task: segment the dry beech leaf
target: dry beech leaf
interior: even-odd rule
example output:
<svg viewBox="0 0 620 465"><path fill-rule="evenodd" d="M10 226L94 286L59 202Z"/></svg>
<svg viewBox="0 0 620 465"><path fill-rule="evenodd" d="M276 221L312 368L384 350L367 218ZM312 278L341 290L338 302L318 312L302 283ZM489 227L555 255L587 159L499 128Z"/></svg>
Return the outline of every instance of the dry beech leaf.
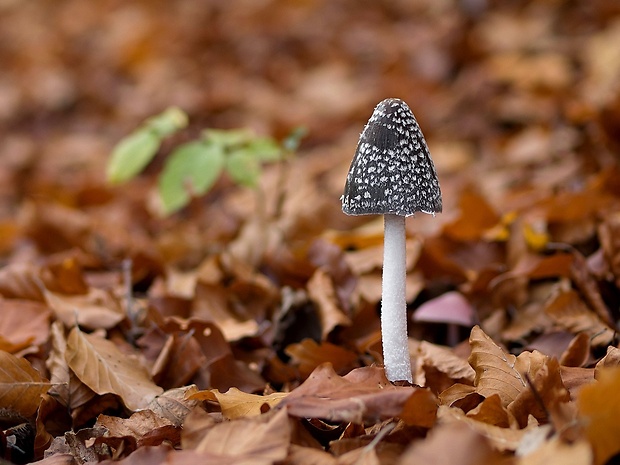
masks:
<svg viewBox="0 0 620 465"><path fill-rule="evenodd" d="M517 357L506 353L498 346L476 325L472 330L470 340L472 350L469 360L476 373L474 384L477 388L477 392L485 397L495 394L499 395L504 406L515 400L520 393L528 388L525 376L527 374L532 377L544 362L546 357L538 352L523 352Z"/></svg>
<svg viewBox="0 0 620 465"><path fill-rule="evenodd" d="M613 329L607 326L581 299L577 291L571 289L559 291L545 306L545 313L553 319L556 323L565 329L574 333L583 332L590 336L592 345L599 346L609 344L613 339L615 334Z"/></svg>
<svg viewBox="0 0 620 465"><path fill-rule="evenodd" d="M317 305L321 324L321 328L322 338L325 339L332 330L338 326L350 326L351 320L343 312L339 307L338 299L334 287L332 280L325 270L318 268L308 282L307 287L308 295L313 302Z"/></svg>
<svg viewBox="0 0 620 465"><path fill-rule="evenodd" d="M565 350L562 354L560 360L560 365L572 367L584 367L589 360L591 347L590 338L584 331L574 336Z"/></svg>
<svg viewBox="0 0 620 465"><path fill-rule="evenodd" d="M437 414L438 402L437 398L430 389L416 389L406 402L399 416L407 425L414 425L419 427L430 428L435 424Z"/></svg>
<svg viewBox="0 0 620 465"><path fill-rule="evenodd" d="M593 456L590 446L586 441L582 440L572 443L567 443L563 442L556 436L549 440L545 441L534 451L517 459L516 465L564 465L568 464L575 465L588 465L592 464Z"/></svg>
<svg viewBox="0 0 620 465"><path fill-rule="evenodd" d="M46 342L49 336L49 323L51 316L51 310L41 302L13 299L7 300L0 300L0 310L2 314L2 318L0 318L0 349L13 353L23 350L30 346L41 346Z"/></svg>
<svg viewBox="0 0 620 465"><path fill-rule="evenodd" d="M40 269L34 265L29 263L12 263L0 269L0 294L6 298L13 298L40 301L44 301L41 278L39 277Z"/></svg>
<svg viewBox="0 0 620 465"><path fill-rule="evenodd" d="M112 328L121 322L126 317L117 301L110 292L101 289L91 288L87 294L81 295L68 295L52 292L46 289L44 291L45 299L47 303L54 312L57 318L63 322L65 326L70 327L76 324L91 329L107 329Z"/></svg>
<svg viewBox="0 0 620 465"><path fill-rule="evenodd" d="M41 401L41 395L48 391L51 385L46 379L42 377L38 371L34 369L28 361L3 351L0 351L0 408L5 410L27 418L32 417L35 413Z"/></svg>
<svg viewBox="0 0 620 465"><path fill-rule="evenodd" d="M488 440L479 432L464 423L455 422L436 426L429 434L425 441L414 442L403 454L398 460L397 465L417 464L432 465L476 465L481 464L490 465L503 463L502 455L491 447Z"/></svg>
<svg viewBox="0 0 620 465"><path fill-rule="evenodd" d="M81 381L98 394L117 394L131 411L146 408L150 401L163 392L163 389L153 383L150 378L146 369L139 364L136 360L119 351L115 344L98 336L83 333L76 327L71 330L67 342L66 360L71 369Z"/></svg>
<svg viewBox="0 0 620 465"><path fill-rule="evenodd" d="M291 435L291 429L288 417L285 411L281 411L274 414L223 422L208 428L194 450L177 451L169 455L167 463L171 464L204 463L219 465L269 465L282 460L286 457Z"/></svg>
<svg viewBox="0 0 620 465"><path fill-rule="evenodd" d="M171 422L150 410L142 410L132 414L129 418L123 418L115 416L99 415L95 424L95 428L106 428L106 437L131 437L135 439L140 446L140 441L146 436L152 435L155 430L171 426L173 426Z"/></svg>
<svg viewBox="0 0 620 465"><path fill-rule="evenodd" d="M85 405L94 398L97 394L80 380L69 368L66 358L67 344L63 324L59 321L55 321L51 327L51 333L52 349L46 364L51 376L51 382L54 384L48 393L75 413L76 409Z"/></svg>
<svg viewBox="0 0 620 465"><path fill-rule="evenodd" d="M174 426L181 426L185 418L200 402L192 398L192 395L198 392L197 386L193 385L178 388L174 388L166 391L152 400L149 404L148 408L163 418L168 419Z"/></svg>
<svg viewBox="0 0 620 465"><path fill-rule="evenodd" d="M510 426L509 414L505 407L501 404L501 399L498 394L494 394L485 399L475 408L467 412L467 417L492 425L506 428Z"/></svg>
<svg viewBox="0 0 620 465"><path fill-rule="evenodd" d="M106 460L99 462L99 465L157 465L161 464L163 465L168 463L167 458L172 451L171 447L167 445L160 445L156 446L144 446L137 449L127 457L121 460ZM55 465L46 463L40 465Z"/></svg>
<svg viewBox="0 0 620 465"><path fill-rule="evenodd" d="M525 427L529 421L529 417L532 416L542 423L549 420L548 416L557 410L560 404L568 403L570 400L570 395L563 383L560 372L560 365L556 358L546 358L542 366L533 373L529 374L531 385L526 390L522 391L512 403L508 407L508 411L517 419L518 423L521 427Z"/></svg>
<svg viewBox="0 0 620 465"><path fill-rule="evenodd" d="M462 402L465 398L472 397L474 399L483 399L477 391L477 387L460 383L456 383L451 386L440 393L439 397L440 405L453 406L458 403ZM468 409L464 409L459 405L464 411L468 411Z"/></svg>
<svg viewBox="0 0 620 465"><path fill-rule="evenodd" d="M337 465L337 460L333 455L321 449L310 447L305 447L293 443L289 446L289 450L286 463L293 465Z"/></svg>
<svg viewBox="0 0 620 465"><path fill-rule="evenodd" d="M277 408L285 408L291 416L306 418L318 418L335 422L350 422L361 424L365 421L375 421L401 415L407 402L416 390L422 388L392 386L385 376L383 368L373 367L366 367L355 369L343 377L338 376L331 365L326 363L316 368L302 385L297 388L281 401ZM425 403L429 399L423 396L419 399ZM422 410L427 410L425 405Z"/></svg>
<svg viewBox="0 0 620 465"><path fill-rule="evenodd" d="M427 367L432 367L445 374L455 380L460 380L469 382L473 384L475 377L475 372L467 360L456 355L451 349L425 341L414 342L414 349L411 354L416 358L417 364Z"/></svg>
<svg viewBox="0 0 620 465"><path fill-rule="evenodd" d="M528 425L528 427L521 429L504 428L486 423L467 417L460 409L443 406L439 406L438 413L438 424L451 423L464 423L472 429L476 431L486 438L494 448L500 451L515 451L527 433L540 427L537 425Z"/></svg>
<svg viewBox="0 0 620 465"><path fill-rule="evenodd" d="M605 356L596 364L594 377L598 378L597 373L603 368L615 367L620 366L620 349L616 347L611 346L607 348L607 352Z"/></svg>
<svg viewBox="0 0 620 465"><path fill-rule="evenodd" d="M228 419L235 419L241 417L248 417L261 415L265 406L272 408L279 404L288 394L278 392L263 396L259 395L245 393L235 388L231 388L227 392L222 393L217 390L203 391L198 391L188 398L198 400L209 400L218 402L221 408L223 416Z"/></svg>
<svg viewBox="0 0 620 465"><path fill-rule="evenodd" d="M595 459L595 465L602 465L611 457L620 452L620 413L620 397L618 393L620 389L620 368L603 368L598 371L597 382L591 384L582 388L578 397L578 408L585 430L585 435L593 447Z"/></svg>
<svg viewBox="0 0 620 465"><path fill-rule="evenodd" d="M479 193L472 187L468 187L462 193L459 200L460 216L453 222L444 226L444 233L450 238L459 241L474 241L483 237L486 231L496 225L500 220L499 216L489 204L484 196Z"/></svg>
<svg viewBox="0 0 620 465"><path fill-rule="evenodd" d="M301 342L287 346L285 350L286 354L292 357L294 363L298 365L301 377L305 379L318 366L326 362L330 362L336 372L341 373L348 371L356 366L358 357L355 353L325 341L320 344L311 339L305 339Z"/></svg>

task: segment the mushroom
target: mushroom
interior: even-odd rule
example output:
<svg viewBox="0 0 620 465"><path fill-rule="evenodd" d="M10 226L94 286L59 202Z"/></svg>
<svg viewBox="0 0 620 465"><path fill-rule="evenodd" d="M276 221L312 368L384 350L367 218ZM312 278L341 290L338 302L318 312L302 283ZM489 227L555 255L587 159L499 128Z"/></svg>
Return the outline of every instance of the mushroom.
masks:
<svg viewBox="0 0 620 465"><path fill-rule="evenodd" d="M406 266L406 243L405 218L419 212L434 214L442 211L442 198L436 171L423 135L413 114L405 102L399 99L389 98L378 104L361 134L355 154L348 173L342 198L342 211L349 215L384 214L384 256L382 286L381 325L384 365L387 377L391 382L404 381L412 383L411 363L408 346L406 300L405 296Z"/></svg>

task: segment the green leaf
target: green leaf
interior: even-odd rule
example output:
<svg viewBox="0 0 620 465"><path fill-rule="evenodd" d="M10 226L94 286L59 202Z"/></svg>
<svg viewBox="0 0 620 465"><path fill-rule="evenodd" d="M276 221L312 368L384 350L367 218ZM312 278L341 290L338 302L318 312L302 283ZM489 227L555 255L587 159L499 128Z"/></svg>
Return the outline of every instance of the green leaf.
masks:
<svg viewBox="0 0 620 465"><path fill-rule="evenodd" d="M206 193L213 185L220 175L224 166L224 154L220 147L200 141L195 141L180 146L171 153L164 167L159 180L159 193L162 200L165 213L171 213L187 205L193 195L197 196Z"/></svg>
<svg viewBox="0 0 620 465"><path fill-rule="evenodd" d="M280 160L282 157L282 149L272 138L266 137L258 137L251 140L247 145L247 150L252 153L255 158L262 162L272 162Z"/></svg>
<svg viewBox="0 0 620 465"><path fill-rule="evenodd" d="M261 173L259 161L253 152L244 149L240 149L230 154L226 160L226 169L231 178L238 184L248 187L256 187L258 183Z"/></svg>
<svg viewBox="0 0 620 465"><path fill-rule="evenodd" d="M187 126L188 122L188 115L178 107L170 107L160 114L152 117L145 121L144 128L148 128L160 138L164 138Z"/></svg>
<svg viewBox="0 0 620 465"><path fill-rule="evenodd" d="M131 179L141 172L155 156L160 146L161 140L156 134L149 130L145 129L140 129L122 139L114 148L110 159L107 166L107 181L113 184L119 184L127 181Z"/></svg>
<svg viewBox="0 0 620 465"><path fill-rule="evenodd" d="M227 149L243 145L255 137L251 131L247 129L231 129L227 130L215 129L208 129L204 132L204 136L207 141L223 148Z"/></svg>

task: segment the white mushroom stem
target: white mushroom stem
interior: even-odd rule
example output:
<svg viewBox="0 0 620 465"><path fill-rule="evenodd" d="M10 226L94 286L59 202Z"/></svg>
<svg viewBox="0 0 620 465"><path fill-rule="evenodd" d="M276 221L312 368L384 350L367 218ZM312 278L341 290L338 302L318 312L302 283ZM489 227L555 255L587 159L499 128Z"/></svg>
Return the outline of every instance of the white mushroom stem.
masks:
<svg viewBox="0 0 620 465"><path fill-rule="evenodd" d="M388 380L392 382L405 380L412 383L411 363L408 346L406 300L406 264L405 217L393 214L384 214L384 252L382 286L381 326L385 372Z"/></svg>

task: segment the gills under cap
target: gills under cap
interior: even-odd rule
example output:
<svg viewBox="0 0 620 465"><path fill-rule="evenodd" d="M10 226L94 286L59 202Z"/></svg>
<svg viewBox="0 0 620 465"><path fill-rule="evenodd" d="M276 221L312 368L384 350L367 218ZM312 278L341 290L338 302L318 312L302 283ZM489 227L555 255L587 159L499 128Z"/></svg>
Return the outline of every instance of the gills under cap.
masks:
<svg viewBox="0 0 620 465"><path fill-rule="evenodd" d="M442 197L435 169L425 139L413 114L405 102L399 99L389 98L379 103L374 110L360 137L356 151L348 173L343 196L341 198L343 212L349 215L390 214L409 216L419 212L434 214L442 211Z"/></svg>

